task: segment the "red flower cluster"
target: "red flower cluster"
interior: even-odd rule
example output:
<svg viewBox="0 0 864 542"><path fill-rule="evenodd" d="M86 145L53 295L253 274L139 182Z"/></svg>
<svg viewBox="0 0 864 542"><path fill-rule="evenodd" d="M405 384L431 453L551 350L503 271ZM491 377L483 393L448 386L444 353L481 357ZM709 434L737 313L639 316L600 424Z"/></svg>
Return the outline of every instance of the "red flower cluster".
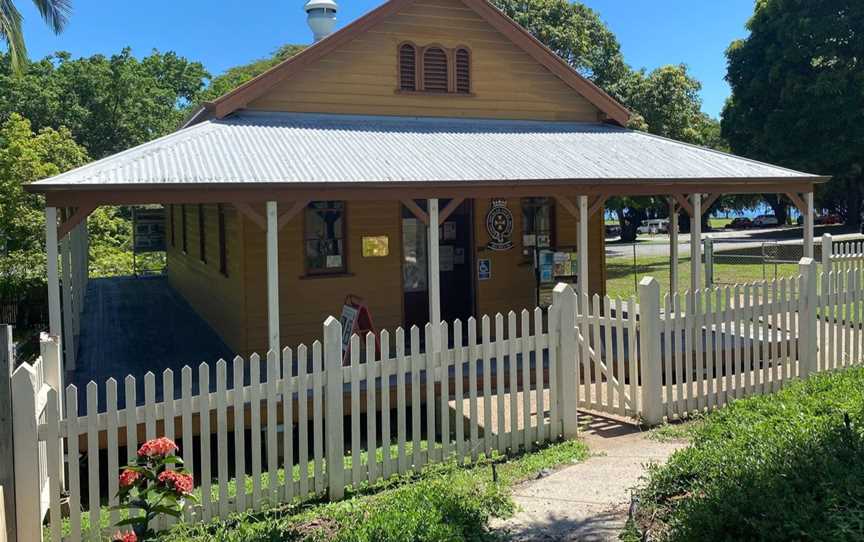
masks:
<svg viewBox="0 0 864 542"><path fill-rule="evenodd" d="M137 453L139 457L143 457L166 456L178 450L178 447L174 441L165 437L162 437L145 442L140 448Z"/></svg>
<svg viewBox="0 0 864 542"><path fill-rule="evenodd" d="M159 474L158 477L159 482L183 495L188 495L192 494L194 487L194 482L191 475L179 473L175 471L166 470Z"/></svg>
<svg viewBox="0 0 864 542"><path fill-rule="evenodd" d="M113 540L115 542L136 542L138 541L137 537L135 533L131 531L125 533L119 532L115 533Z"/></svg>
<svg viewBox="0 0 864 542"><path fill-rule="evenodd" d="M121 488L131 487L136 481L140 479L140 473L129 469L124 469L119 477L119 484Z"/></svg>

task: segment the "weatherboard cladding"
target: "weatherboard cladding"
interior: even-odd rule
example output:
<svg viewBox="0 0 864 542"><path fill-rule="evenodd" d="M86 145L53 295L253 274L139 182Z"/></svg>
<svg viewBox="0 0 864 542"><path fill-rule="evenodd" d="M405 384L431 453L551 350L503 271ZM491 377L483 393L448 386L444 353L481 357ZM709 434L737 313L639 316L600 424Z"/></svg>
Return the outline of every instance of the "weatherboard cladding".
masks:
<svg viewBox="0 0 864 542"><path fill-rule="evenodd" d="M209 183L264 183L463 182L592 180L737 179L818 179L814 176L606 124L586 123L329 115L317 114L243 112L221 120L210 120L64 174L36 183L37 187L126 184L149 185Z"/></svg>

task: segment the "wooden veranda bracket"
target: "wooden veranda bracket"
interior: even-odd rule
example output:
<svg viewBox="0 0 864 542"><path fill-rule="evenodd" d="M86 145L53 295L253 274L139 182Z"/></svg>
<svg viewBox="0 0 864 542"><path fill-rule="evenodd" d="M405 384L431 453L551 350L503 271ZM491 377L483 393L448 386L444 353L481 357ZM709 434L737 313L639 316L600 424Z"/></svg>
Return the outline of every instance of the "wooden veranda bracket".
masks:
<svg viewBox="0 0 864 542"><path fill-rule="evenodd" d="M253 209L250 204L236 202L231 204L242 214L264 231L267 229L267 222L266 217ZM296 200L287 211L279 216L278 221L278 229L280 230L302 211L308 205L309 200Z"/></svg>
<svg viewBox="0 0 864 542"><path fill-rule="evenodd" d="M593 198L589 203L589 207L588 212L589 217L593 216L596 212L600 210L604 205L609 196L605 195L598 195Z"/></svg>
<svg viewBox="0 0 864 542"><path fill-rule="evenodd" d="M691 218L693 215L693 209L690 203L685 195L679 194L674 194L673 197L677 202L681 209L683 209Z"/></svg>
<svg viewBox="0 0 864 542"><path fill-rule="evenodd" d="M290 207L288 211L278 217L278 229L280 230L292 220L296 216L307 207L310 202L309 200L298 200Z"/></svg>
<svg viewBox="0 0 864 542"><path fill-rule="evenodd" d="M559 205L560 205L574 218L579 219L579 211L578 206L571 201L567 196L560 195L556 195L555 198Z"/></svg>
<svg viewBox="0 0 864 542"><path fill-rule="evenodd" d="M97 207L94 203L80 207L78 207L73 214L61 222L58 228L58 239L61 239L71 232L74 228L86 219ZM62 214L66 217L66 212Z"/></svg>
<svg viewBox="0 0 864 542"><path fill-rule="evenodd" d="M789 192L785 194L792 202L801 213L804 214L808 212L807 205L802 195L794 192Z"/></svg>
<svg viewBox="0 0 864 542"><path fill-rule="evenodd" d="M242 203L236 202L232 204L239 213L243 215L263 230L267 230L267 222L266 217L257 212L247 203Z"/></svg>
<svg viewBox="0 0 864 542"><path fill-rule="evenodd" d="M451 200L447 205L439 214L439 225L442 225L451 214L461 205L465 198L457 198Z"/></svg>
<svg viewBox="0 0 864 542"><path fill-rule="evenodd" d="M694 212L691 203L685 194L675 194L672 196L677 202L681 209L685 210L692 219ZM702 197L701 202L701 213L704 215L708 210L716 201L721 195L720 193L716 193L712 194L707 194Z"/></svg>
<svg viewBox="0 0 864 542"><path fill-rule="evenodd" d="M709 194L704 197L702 201L701 210L703 216L717 200L722 195L718 193Z"/></svg>
<svg viewBox="0 0 864 542"><path fill-rule="evenodd" d="M400 201L413 215L423 223L428 226L429 224L429 218L427 213L412 199L404 199Z"/></svg>

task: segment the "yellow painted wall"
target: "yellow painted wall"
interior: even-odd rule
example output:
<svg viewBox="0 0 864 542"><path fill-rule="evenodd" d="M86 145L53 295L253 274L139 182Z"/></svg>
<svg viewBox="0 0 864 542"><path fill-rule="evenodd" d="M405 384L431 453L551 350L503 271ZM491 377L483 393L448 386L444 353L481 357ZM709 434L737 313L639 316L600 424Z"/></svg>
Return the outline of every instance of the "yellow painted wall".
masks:
<svg viewBox="0 0 864 542"><path fill-rule="evenodd" d="M330 53L316 64L280 83L264 96L250 103L249 108L266 110L358 114L592 121L598 121L598 110L574 90L506 38L458 0L418 0L402 11L381 22L354 40ZM472 96L405 94L395 93L398 86L397 48L403 41L411 41L420 46L435 44L448 48L467 45L472 55Z"/></svg>
<svg viewBox="0 0 864 542"><path fill-rule="evenodd" d="M297 214L279 233L280 303L281 345L295 347L322 338L322 322L330 315L339 316L345 296L351 293L364 298L369 306L376 328L392 330L403 324L401 203L396 201L347 201L347 273L339 276L305 276L303 257L303 213ZM242 355L267 351L266 233L258 225L239 213L230 205L226 205L228 277L219 273L216 205L204 205L208 262L201 262L198 241L198 205L187 205L187 254L182 251L181 205L174 208L174 244L168 227L168 274L171 284L220 335L232 350ZM489 199L474 200L475 270L477 258L492 259L492 280L476 282L477 316L535 307L535 280L532 264L521 257L521 212L520 199L507 200L514 217L513 249L499 252L489 250L484 218L491 204ZM592 219L589 236L591 291L603 293L605 288L602 211ZM576 246L578 233L576 220L564 209L556 206L556 238L558 246ZM362 237L386 235L389 239L389 256L377 258L362 258ZM252 208L263 216L265 210L263 204ZM284 212L290 205L284 204L279 208Z"/></svg>
<svg viewBox="0 0 864 542"><path fill-rule="evenodd" d="M364 202L347 202L347 274L340 276L306 276L304 267L303 236L303 213L298 214L279 233L280 305L280 328L282 345L293 347L302 342L309 343L322 337L322 323L330 314L338 318L346 295L353 294L364 298L370 310L376 328L393 330L402 324L401 239L401 205L398 201ZM244 238L246 262L245 280L247 297L247 351L265 352L267 348L266 234L263 230L247 219ZM382 236L389 236L389 257L362 258L362 236ZM254 208L263 215L265 209L262 205Z"/></svg>
<svg viewBox="0 0 864 542"><path fill-rule="evenodd" d="M241 242L243 225L234 209L229 203L224 206L226 217L226 236L227 276L220 272L219 265L218 217L216 205L204 205L206 254L207 262L202 262L200 256L198 219L199 205L186 205L186 218L187 252L183 253L182 205L168 206L174 217L173 245L170 216L166 226L167 238L167 270L169 282L190 304L193 308L223 339L232 351L243 352L246 346L245 311L244 248Z"/></svg>

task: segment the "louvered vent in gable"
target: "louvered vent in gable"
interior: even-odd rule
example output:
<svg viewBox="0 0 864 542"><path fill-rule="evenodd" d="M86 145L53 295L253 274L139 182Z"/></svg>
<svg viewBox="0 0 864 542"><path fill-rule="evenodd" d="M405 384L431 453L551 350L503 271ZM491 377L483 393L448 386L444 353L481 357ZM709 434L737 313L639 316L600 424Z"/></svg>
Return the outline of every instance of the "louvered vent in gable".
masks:
<svg viewBox="0 0 864 542"><path fill-rule="evenodd" d="M470 70L470 53L465 49L458 49L455 54L455 73L456 93L471 93Z"/></svg>
<svg viewBox="0 0 864 542"><path fill-rule="evenodd" d="M425 91L440 92L448 92L449 88L448 79L448 58L446 52L442 49L438 47L431 47L425 50L423 60L423 87Z"/></svg>
<svg viewBox="0 0 864 542"><path fill-rule="evenodd" d="M416 48L410 44L404 44L400 47L399 58L400 89L404 91L417 91L417 68Z"/></svg>

